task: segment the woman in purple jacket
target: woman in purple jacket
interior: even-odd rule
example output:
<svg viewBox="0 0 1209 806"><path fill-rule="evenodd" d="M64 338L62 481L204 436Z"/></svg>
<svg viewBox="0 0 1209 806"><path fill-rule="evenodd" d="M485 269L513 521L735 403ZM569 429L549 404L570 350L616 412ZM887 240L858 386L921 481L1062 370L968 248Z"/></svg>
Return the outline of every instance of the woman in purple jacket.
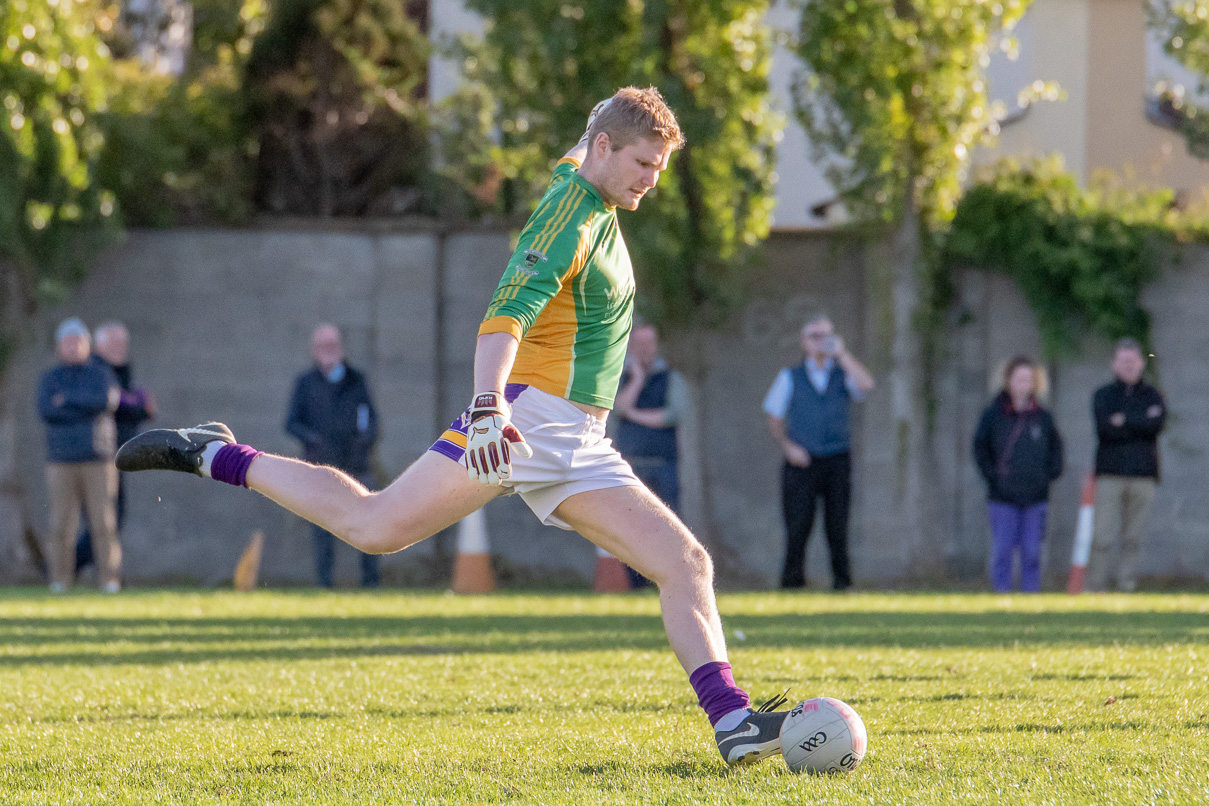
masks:
<svg viewBox="0 0 1209 806"><path fill-rule="evenodd" d="M974 457L988 487L988 508L992 534L989 569L992 585L998 593L1012 590L1014 555L1019 552L1021 590L1032 593L1040 590L1041 545L1044 537L1050 483L1062 473L1062 442L1051 413L1038 403L1043 377L1039 367L1027 356L1016 356L1007 363L1003 378L1003 387L983 412L973 442Z"/></svg>

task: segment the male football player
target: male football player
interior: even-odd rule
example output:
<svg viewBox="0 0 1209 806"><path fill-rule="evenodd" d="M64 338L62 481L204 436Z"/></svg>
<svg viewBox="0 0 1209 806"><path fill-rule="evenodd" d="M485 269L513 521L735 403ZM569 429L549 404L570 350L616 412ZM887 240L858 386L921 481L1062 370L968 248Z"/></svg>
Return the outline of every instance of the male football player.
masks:
<svg viewBox="0 0 1209 806"><path fill-rule="evenodd" d="M773 711L783 700L752 710L749 697L733 680L715 599L711 557L680 520L642 484L605 436L605 422L618 387L630 331L635 287L630 259L617 222L617 207L634 211L684 142L679 125L657 90L626 87L593 110L585 136L556 166L552 181L522 233L479 330L474 366L475 391L471 406L431 448L386 489L372 493L342 471L269 454L238 443L222 423L146 432L122 447L117 462L122 470L168 469L194 473L255 490L365 552L384 553L402 550L453 524L501 494L519 494L543 523L575 530L657 584L667 636L715 730L717 744L728 765L753 763L780 751L779 731L786 713Z"/></svg>

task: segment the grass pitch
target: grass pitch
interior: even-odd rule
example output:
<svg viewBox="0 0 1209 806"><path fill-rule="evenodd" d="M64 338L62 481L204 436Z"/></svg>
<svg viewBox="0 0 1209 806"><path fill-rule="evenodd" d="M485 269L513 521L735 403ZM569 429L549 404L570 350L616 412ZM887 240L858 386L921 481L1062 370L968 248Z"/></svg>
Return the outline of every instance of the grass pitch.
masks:
<svg viewBox="0 0 1209 806"><path fill-rule="evenodd" d="M742 771L725 769L682 671L666 647L655 596L503 595L463 598L434 593L187 592L136 591L109 598L86 592L53 598L35 590L0 590L0 804L515 803L519 804L1206 803L1209 795L1209 595L1082 596L731 594L720 599L737 679L761 699L791 687L791 700L830 694L852 703L867 724L871 749L857 772L843 777L796 777L776 758Z"/></svg>

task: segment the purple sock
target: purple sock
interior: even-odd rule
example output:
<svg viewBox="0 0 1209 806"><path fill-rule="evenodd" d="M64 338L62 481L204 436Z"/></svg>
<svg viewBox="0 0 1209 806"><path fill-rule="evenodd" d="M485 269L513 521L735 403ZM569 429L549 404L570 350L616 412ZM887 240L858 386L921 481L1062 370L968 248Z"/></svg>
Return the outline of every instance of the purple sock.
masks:
<svg viewBox="0 0 1209 806"><path fill-rule="evenodd" d="M709 662L697 668L690 676L690 683L698 696L700 706L704 709L711 724L716 725L721 718L732 711L750 706L750 699L747 693L735 684L730 664L726 662Z"/></svg>
<svg viewBox="0 0 1209 806"><path fill-rule="evenodd" d="M256 457L262 455L264 451L259 451L249 446L241 444L228 444L219 449L211 463L210 474L213 479L233 485L246 487L246 477L249 466Z"/></svg>

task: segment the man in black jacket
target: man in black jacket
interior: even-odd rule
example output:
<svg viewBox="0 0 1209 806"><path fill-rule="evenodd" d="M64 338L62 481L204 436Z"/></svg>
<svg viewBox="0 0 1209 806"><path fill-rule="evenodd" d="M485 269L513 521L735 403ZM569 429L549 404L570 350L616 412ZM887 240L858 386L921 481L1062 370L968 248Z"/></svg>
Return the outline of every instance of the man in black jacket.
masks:
<svg viewBox="0 0 1209 806"><path fill-rule="evenodd" d="M297 378L286 423L286 431L303 443L305 461L335 467L348 473L371 489L370 455L377 436L377 418L364 375L345 362L340 331L332 324L321 324L312 332L311 351L315 366ZM314 531L318 584L332 588L335 536L316 525ZM364 587L377 587L379 583L378 556L362 553L361 558L362 580Z"/></svg>
<svg viewBox="0 0 1209 806"><path fill-rule="evenodd" d="M1162 394L1141 379L1147 363L1140 344L1126 337L1117 343L1112 365L1115 381L1096 390L1093 399L1093 416L1098 438L1095 466L1096 480L1093 538L1086 576L1086 589L1093 591L1107 590L1114 577L1117 589L1126 592L1135 590L1142 529L1159 475L1157 438L1164 425L1166 409Z"/></svg>
<svg viewBox="0 0 1209 806"><path fill-rule="evenodd" d="M119 403L113 415L116 426L117 445L122 445L139 433L141 424L154 417L156 409L155 398L145 389L134 384L132 368L129 359L129 332L121 322L109 321L98 326L95 331L95 349L92 356L92 362L109 368L115 375L121 387ZM94 562L91 531L86 522L77 539L75 554L75 568L77 575L84 568ZM117 529L120 535L124 523L125 509L125 490L123 480L119 477L116 504Z"/></svg>

